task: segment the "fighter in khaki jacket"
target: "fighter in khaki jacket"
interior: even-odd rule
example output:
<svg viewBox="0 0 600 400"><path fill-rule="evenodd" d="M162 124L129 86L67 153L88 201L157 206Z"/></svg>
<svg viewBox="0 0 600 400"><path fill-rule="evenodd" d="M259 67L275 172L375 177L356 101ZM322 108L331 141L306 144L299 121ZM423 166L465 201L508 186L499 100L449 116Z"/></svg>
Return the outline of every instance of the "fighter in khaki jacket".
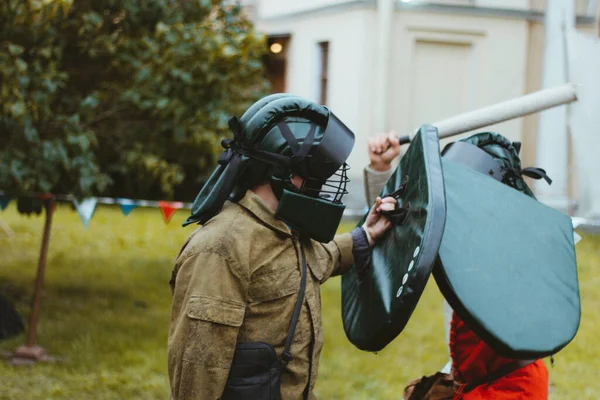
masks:
<svg viewBox="0 0 600 400"><path fill-rule="evenodd" d="M180 252L172 276L173 303L168 342L169 373L172 399L312 399L323 341L319 285L333 275L344 273L352 264L369 262L371 245L390 228L390 222L378 212L395 208L395 198L377 199L364 225L348 234L334 236L344 208L341 200L347 182L345 162L353 146L355 136L326 108L292 95L271 95L257 102L238 120L229 121L236 138L222 142L226 150L220 158L219 165L198 196L187 224L197 222L204 224L194 231Z"/></svg>

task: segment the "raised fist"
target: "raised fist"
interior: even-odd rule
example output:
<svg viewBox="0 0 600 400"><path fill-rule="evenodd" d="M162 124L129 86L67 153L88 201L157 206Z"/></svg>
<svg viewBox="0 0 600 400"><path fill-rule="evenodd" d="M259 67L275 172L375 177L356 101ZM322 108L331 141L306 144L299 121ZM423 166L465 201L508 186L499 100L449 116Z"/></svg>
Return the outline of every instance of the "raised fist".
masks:
<svg viewBox="0 0 600 400"><path fill-rule="evenodd" d="M392 161L400 154L400 145L398 137L394 131L391 131L387 134L380 134L369 139L368 148L368 153L370 162L370 166L373 170L381 172L390 170Z"/></svg>

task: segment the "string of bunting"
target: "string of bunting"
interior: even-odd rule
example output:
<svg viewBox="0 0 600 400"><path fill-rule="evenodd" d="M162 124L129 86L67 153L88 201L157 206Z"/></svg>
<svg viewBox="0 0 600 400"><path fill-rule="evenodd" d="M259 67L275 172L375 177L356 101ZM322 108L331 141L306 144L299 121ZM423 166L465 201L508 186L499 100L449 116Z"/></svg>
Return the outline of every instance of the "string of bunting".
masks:
<svg viewBox="0 0 600 400"><path fill-rule="evenodd" d="M166 224L168 224L178 209L192 209L192 203L163 201L140 200L123 198L91 197L78 201L73 195L46 195L33 196L31 197L44 198L51 197L58 201L72 202L79 216L86 228L88 227L96 208L97 204L102 204L119 205L124 216L129 215L135 208L142 207L159 208ZM0 211L4 211L13 198L5 193L0 191Z"/></svg>

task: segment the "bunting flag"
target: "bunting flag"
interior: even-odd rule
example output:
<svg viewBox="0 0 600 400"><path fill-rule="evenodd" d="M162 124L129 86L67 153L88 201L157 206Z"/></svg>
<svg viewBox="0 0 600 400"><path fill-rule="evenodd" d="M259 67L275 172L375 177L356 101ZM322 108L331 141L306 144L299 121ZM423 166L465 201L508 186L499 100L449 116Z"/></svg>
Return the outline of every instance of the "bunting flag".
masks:
<svg viewBox="0 0 600 400"><path fill-rule="evenodd" d="M81 203L74 199L73 202L76 208L78 214L86 228L89 228L89 223L92 217L96 207L98 200L94 197L90 198L84 199Z"/></svg>
<svg viewBox="0 0 600 400"><path fill-rule="evenodd" d="M123 214L126 216L130 213L133 209L138 207L138 204L134 201L129 199L125 199L119 198L115 201L119 204Z"/></svg>
<svg viewBox="0 0 600 400"><path fill-rule="evenodd" d="M167 224L169 223L172 217L178 209L183 208L184 204L180 202L172 202L160 201L159 200L158 205L161 210L164 219Z"/></svg>
<svg viewBox="0 0 600 400"><path fill-rule="evenodd" d="M121 198L95 197L91 197L84 200L80 203L71 195L38 194L30 196L46 200L53 198L53 208L56 209L57 202L62 201L72 202L75 207L80 218L87 228L95 211L97 204L119 205L125 217L134 209L140 207L145 207L160 208L164 221L168 224L177 210L185 208L191 210L193 203L174 202L166 201L136 200ZM4 210L13 198L4 192L0 191L0 209ZM583 224L590 223L595 226L596 222L591 221L585 218L572 217L573 225L574 229ZM580 241L581 237L574 232L574 239L575 243ZM352 211L346 215L351 217L356 215Z"/></svg>
<svg viewBox="0 0 600 400"><path fill-rule="evenodd" d="M11 200L11 197L7 195L1 194L0 195L0 210L3 211L7 207Z"/></svg>

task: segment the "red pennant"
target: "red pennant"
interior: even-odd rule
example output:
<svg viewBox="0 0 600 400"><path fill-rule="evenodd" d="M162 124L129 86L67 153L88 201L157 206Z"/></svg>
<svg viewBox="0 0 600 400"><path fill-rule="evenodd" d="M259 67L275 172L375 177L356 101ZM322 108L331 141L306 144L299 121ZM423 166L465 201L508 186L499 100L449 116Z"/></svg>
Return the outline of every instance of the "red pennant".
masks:
<svg viewBox="0 0 600 400"><path fill-rule="evenodd" d="M164 219L167 224L169 223L172 217L178 209L182 208L184 204L180 202L172 202L160 201L158 202L159 208L160 208Z"/></svg>

